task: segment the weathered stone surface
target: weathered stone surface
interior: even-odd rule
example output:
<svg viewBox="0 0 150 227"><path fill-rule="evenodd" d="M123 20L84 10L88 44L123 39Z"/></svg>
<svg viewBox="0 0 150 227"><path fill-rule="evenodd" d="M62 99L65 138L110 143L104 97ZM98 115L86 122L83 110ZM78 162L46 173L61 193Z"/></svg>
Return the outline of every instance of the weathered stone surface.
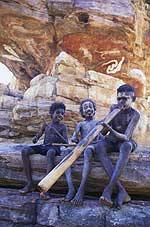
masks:
<svg viewBox="0 0 150 227"><path fill-rule="evenodd" d="M101 227L114 227L112 226L121 227L132 227L130 226L139 227L145 227L150 225L150 202L138 201L132 201L128 204L124 205L121 210L116 210L107 208L100 205L97 198L89 199L90 198L85 199L83 207L75 207L68 203L62 203L62 196L52 195L52 198L46 201L39 200L39 196L38 193L31 193L25 196L21 196L17 190L4 189L0 188L0 227L43 227L41 226L49 227L76 227L85 226L90 227L94 226Z"/></svg>
<svg viewBox="0 0 150 227"><path fill-rule="evenodd" d="M15 132L15 131L12 125L13 125L13 115L12 111L14 106L20 101L20 98L11 96L2 95L1 97L0 95L0 137L3 138L7 138L14 137L18 135L18 132Z"/></svg>
<svg viewBox="0 0 150 227"><path fill-rule="evenodd" d="M136 91L136 95L137 97L141 97L145 96L146 90L146 78L144 74L141 70L137 69L133 69L129 71L127 75L127 81L129 80L131 85L133 85L135 87Z"/></svg>
<svg viewBox="0 0 150 227"><path fill-rule="evenodd" d="M150 128L150 114L148 110L149 110L150 106L150 102L147 101L147 99L141 98L137 98L136 102L134 103L134 107L140 112L141 116L140 120L135 131L134 135L135 139L140 143L138 144L141 144L145 146L149 146L149 142Z"/></svg>
<svg viewBox="0 0 150 227"><path fill-rule="evenodd" d="M72 205L68 204L63 204L58 207L56 207L55 203L53 204L45 204L45 206L41 205L39 207L42 212L40 213L43 215L37 217L37 222L40 224L48 226L50 225L55 226L68 226L85 226L89 227L94 226L101 227L106 226L128 226L126 227L134 226L136 227L141 226L145 226L150 223L149 214L148 209L149 211L149 201L148 204L144 203L140 205L140 201L138 204L138 202L134 204L134 202L124 206L122 210L118 211L113 211L113 210L101 207L97 201L86 200L83 207L72 207ZM48 219L46 214L45 213L49 211ZM142 215L141 212L141 208L142 210Z"/></svg>
<svg viewBox="0 0 150 227"><path fill-rule="evenodd" d="M150 92L149 87L150 80L148 74L149 62L149 3L146 1L135 1L125 0L122 4L122 0L100 1L102 0L90 1L85 1L81 0L77 1L54 1L38 0L6 1L2 0L0 3L0 45L0 49L1 61L11 69L18 81L17 83L19 88L25 90L29 85L30 80L41 73L45 73L49 76L55 58L60 51L64 51L76 58L82 63L87 70L94 70L112 75L119 78L127 78L127 71L133 68L137 68L144 71L147 79L146 90L148 96Z"/></svg>
<svg viewBox="0 0 150 227"><path fill-rule="evenodd" d="M4 91L7 89L7 85L0 83L0 95L3 95Z"/></svg>
<svg viewBox="0 0 150 227"><path fill-rule="evenodd" d="M65 98L73 100L79 103L82 100L86 98L84 97L88 97L88 90L86 85L75 86L70 84L70 83L59 82L56 84L57 94L58 96L67 97Z"/></svg>
<svg viewBox="0 0 150 227"><path fill-rule="evenodd" d="M80 63L79 62L76 58L74 58L70 55L65 52L61 52L56 58L52 69L51 75L54 76L61 74L64 75L62 74L66 75L67 74L72 75L72 77L75 75L79 75L80 79L81 78L85 76L85 67Z"/></svg>
<svg viewBox="0 0 150 227"><path fill-rule="evenodd" d="M149 166L150 160L150 153L149 149L140 148L135 152L130 155L130 160L121 177L121 181L129 193L135 195L150 196L150 177L149 179L150 170ZM20 150L22 146L17 146L4 144L0 144L0 185L7 187L22 187L26 181L25 176L23 171L23 167ZM108 178L105 173L100 163L92 161L92 167L91 172L88 178L86 189L86 193L96 193L100 194L108 181ZM36 183L41 180L44 176L46 171L46 156L34 155L31 158L32 162L33 178ZM73 170L73 177L76 188L78 186L81 178L81 174L83 165L83 158L81 158L75 162L72 168ZM67 186L65 176L62 176L57 183L53 186L53 190L58 190L62 192L66 191ZM118 156L117 153L110 155L114 163ZM57 157L55 162L58 163L61 158Z"/></svg>
<svg viewBox="0 0 150 227"><path fill-rule="evenodd" d="M86 73L86 77L88 78L90 83L89 90L89 98L90 98L100 105L107 107L110 107L112 103L116 103L116 92L117 88L123 84L124 84L122 80L115 78L111 76L100 73L98 73L94 71L87 71ZM109 100L108 98L109 96Z"/></svg>
<svg viewBox="0 0 150 227"><path fill-rule="evenodd" d="M81 116L79 114L79 106L80 101L86 98L91 98L96 102L97 108L96 119L102 119L106 116L112 103L116 103L116 89L125 82L124 81L106 74L101 73L91 70L85 72L85 74L79 73L85 70L82 64L81 64L74 58L63 52L59 55L57 60L53 67L57 66L57 61L61 70L53 70L57 75L49 76L45 74L41 74L31 80L29 87L24 94L24 99L21 101L19 93L8 93L0 97L1 117L2 118L0 137L7 138L28 137L33 136L40 127L42 122L41 117L44 116L50 122L49 111L49 107L53 101L63 101L67 106L66 115L64 121L69 127L69 135L71 135L76 125L76 123L82 120ZM134 106L141 114L141 118L135 133L135 138L138 143L144 146L149 146L150 142L148 138L145 134L149 135L149 124L150 112L149 114L150 102L144 97L140 98L138 96ZM145 79L144 74L139 70L133 69L129 74L135 84L137 83L141 89L135 90L140 93L144 92L145 86L144 87ZM15 94L17 95L14 100ZM9 114L9 117L5 117ZM73 115L71 119L71 114Z"/></svg>
<svg viewBox="0 0 150 227"><path fill-rule="evenodd" d="M20 223L26 224L26 225L30 224L34 224L36 220L36 210L34 198L36 196L32 196L32 198L31 200L31 196L26 196L19 199L19 195L18 195L17 191L12 191L1 189L0 192L1 201L0 204L1 209L0 216L0 220L7 221L9 221L15 224Z"/></svg>
<svg viewBox="0 0 150 227"><path fill-rule="evenodd" d="M51 97L55 95L56 91L56 81L59 80L55 77L48 76L43 74L40 74L32 80L31 80L30 84L31 84L30 88L24 93L24 99L27 100L38 100L43 99L47 100L51 98Z"/></svg>

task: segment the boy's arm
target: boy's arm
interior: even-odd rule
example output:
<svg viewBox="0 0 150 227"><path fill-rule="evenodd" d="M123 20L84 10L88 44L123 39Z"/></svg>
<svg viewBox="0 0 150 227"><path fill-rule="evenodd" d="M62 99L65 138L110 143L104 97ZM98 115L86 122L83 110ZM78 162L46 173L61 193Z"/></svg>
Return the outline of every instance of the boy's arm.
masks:
<svg viewBox="0 0 150 227"><path fill-rule="evenodd" d="M79 139L81 131L81 123L78 123L75 130L71 139L72 142L78 143L79 141Z"/></svg>
<svg viewBox="0 0 150 227"><path fill-rule="evenodd" d="M140 114L136 111L135 112L125 132L125 134L119 133L113 129L112 128L110 125L106 124L103 125L110 131L119 139L124 141L128 141L132 136L134 130L140 118Z"/></svg>
<svg viewBox="0 0 150 227"><path fill-rule="evenodd" d="M40 130L39 129L39 133L38 131L35 136L32 138L32 142L34 143L38 143L37 142L39 139L43 134L45 130L46 124L43 124Z"/></svg>
<svg viewBox="0 0 150 227"><path fill-rule="evenodd" d="M66 142L68 143L68 132L66 124L64 127L63 134L64 135L62 135ZM64 144L64 141L63 142Z"/></svg>
<svg viewBox="0 0 150 227"><path fill-rule="evenodd" d="M126 130L125 134L129 140L131 138L135 128L136 128L138 122L140 118L140 116L139 112L135 111L135 112L132 119L129 124Z"/></svg>
<svg viewBox="0 0 150 227"><path fill-rule="evenodd" d="M103 124L105 119L105 118L101 120L97 123L102 125L105 127L101 130L101 134L104 136L111 130L109 128L111 127L110 124L111 126L111 122L108 124ZM116 104L113 104L110 108L109 113L111 113L114 109L118 107ZM107 125L107 126L106 127L106 125ZM109 127L109 126L110 126L110 127Z"/></svg>

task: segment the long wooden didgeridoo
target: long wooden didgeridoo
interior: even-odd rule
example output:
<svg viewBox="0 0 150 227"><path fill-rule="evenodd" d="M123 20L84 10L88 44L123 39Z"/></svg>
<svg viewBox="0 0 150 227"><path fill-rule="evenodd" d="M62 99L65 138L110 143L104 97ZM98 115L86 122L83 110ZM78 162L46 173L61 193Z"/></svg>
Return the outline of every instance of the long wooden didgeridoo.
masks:
<svg viewBox="0 0 150 227"><path fill-rule="evenodd" d="M39 191L47 192L59 178L74 162L86 148L94 139L99 133L103 128L103 126L101 125L97 125L94 129L90 131L90 132L85 138L81 140L73 150L73 151L68 154L53 170L49 173L39 182L38 187L41 190ZM108 114L104 120L104 123L109 123L120 111L120 109L114 109L113 111Z"/></svg>

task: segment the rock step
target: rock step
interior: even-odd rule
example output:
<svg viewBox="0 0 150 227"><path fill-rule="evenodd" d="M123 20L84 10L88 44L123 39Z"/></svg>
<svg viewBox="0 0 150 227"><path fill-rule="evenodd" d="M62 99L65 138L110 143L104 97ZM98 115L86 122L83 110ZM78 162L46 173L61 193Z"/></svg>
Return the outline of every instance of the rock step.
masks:
<svg viewBox="0 0 150 227"><path fill-rule="evenodd" d="M150 201L131 201L130 203L123 205L122 210L117 210L112 208L102 207L99 203L98 199L92 199L86 198L83 206L79 207L73 207L70 203L66 203L62 202L62 196L56 196L52 195L52 198L46 201L40 200L38 192L30 193L25 196L21 196L18 190L14 189L8 189L0 188L0 226L3 227L68 227L78 227L82 226L91 227L95 226L98 227L132 227L146 227L150 226Z"/></svg>
<svg viewBox="0 0 150 227"><path fill-rule="evenodd" d="M150 149L146 148L139 147L136 151L131 154L129 162L122 175L121 180L128 193L132 195L138 195L144 197L150 197ZM22 145L9 145L1 142L0 147L0 187L17 188L21 188L26 184L26 180L25 175L23 170L23 166L21 157L21 153ZM94 195L95 194L99 196L108 182L108 178L99 162L92 161L92 168L87 182L86 189L86 193L90 195ZM31 158L34 182L35 184L41 180L44 176L46 171L46 157L39 155L32 155ZM80 182L83 165L83 159L81 156L73 165L72 170L74 183L77 189ZM56 190L62 193L66 193L67 187L65 176L63 175L58 181L51 189L55 192ZM110 155L114 163L118 156L117 152ZM60 162L61 157L56 157L56 164Z"/></svg>

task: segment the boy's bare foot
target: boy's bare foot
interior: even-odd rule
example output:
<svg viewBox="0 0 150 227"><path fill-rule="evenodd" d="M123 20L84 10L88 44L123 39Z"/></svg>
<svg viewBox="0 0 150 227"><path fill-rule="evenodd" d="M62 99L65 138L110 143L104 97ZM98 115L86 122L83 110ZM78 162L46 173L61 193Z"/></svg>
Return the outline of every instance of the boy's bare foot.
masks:
<svg viewBox="0 0 150 227"><path fill-rule="evenodd" d="M68 202L72 200L75 194L75 190L73 189L74 190L69 190L67 194L63 200L64 202Z"/></svg>
<svg viewBox="0 0 150 227"><path fill-rule="evenodd" d="M35 187L32 185L26 185L25 187L19 190L20 194L24 195L30 192L31 192L35 191Z"/></svg>
<svg viewBox="0 0 150 227"><path fill-rule="evenodd" d="M111 194L109 189L105 188L103 193L99 200L101 201L99 202L103 205L107 205L106 206L112 207L113 203L111 199Z"/></svg>
<svg viewBox="0 0 150 227"><path fill-rule="evenodd" d="M84 191L78 191L75 196L71 201L71 203L75 206L82 206L83 205L83 201Z"/></svg>
<svg viewBox="0 0 150 227"><path fill-rule="evenodd" d="M50 196L48 192L41 192L40 194L40 198L44 200L46 200L50 199Z"/></svg>
<svg viewBox="0 0 150 227"><path fill-rule="evenodd" d="M123 204L124 203L128 203L131 199L131 198L126 191L121 190L118 194L118 195L115 201L115 204L114 204L116 208L121 209Z"/></svg>

